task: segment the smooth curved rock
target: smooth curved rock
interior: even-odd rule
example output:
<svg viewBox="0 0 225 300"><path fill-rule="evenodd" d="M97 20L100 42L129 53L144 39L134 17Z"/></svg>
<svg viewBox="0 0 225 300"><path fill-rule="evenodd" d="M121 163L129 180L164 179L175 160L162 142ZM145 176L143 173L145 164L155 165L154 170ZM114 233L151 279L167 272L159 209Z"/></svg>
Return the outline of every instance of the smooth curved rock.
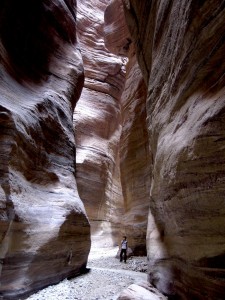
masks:
<svg viewBox="0 0 225 300"><path fill-rule="evenodd" d="M77 192L75 177L75 148L72 118L73 109L83 87L83 67L80 53L76 46L75 25L75 1L37 1L28 16L27 12L31 5L29 1L20 1L20 4L13 0L1 3L0 8L1 21L0 25L1 43L0 54L1 58L0 75L0 146L1 150L0 183L0 294L3 299L17 299L45 286L58 282L64 278L78 274L85 268L90 247L90 226L82 203Z"/></svg>
<svg viewBox="0 0 225 300"><path fill-rule="evenodd" d="M78 33L84 65L85 77L84 88L74 113L74 124L77 149L76 153L77 163L76 175L79 194L84 203L88 215L90 220L92 232L92 244L100 246L109 246L117 244L121 238L121 222L123 210L119 163L119 142L121 131L121 123L120 98L123 90L125 79L125 61L119 57L111 53L105 48L104 41L104 11L108 1L90 1L78 0Z"/></svg>
<svg viewBox="0 0 225 300"><path fill-rule="evenodd" d="M148 197L150 185L149 170L149 160L145 105L146 99L146 87L135 58L134 47L130 45L125 51L121 52L130 36L125 23L122 2L117 5L117 1L112 1L107 7L108 1L100 2L97 7L95 1L90 2L88 6L85 1L79 1L78 10L78 29L82 55L84 59L85 77L85 86L75 111L74 118L74 124L76 133L77 153L77 177L79 194L84 202L92 227L92 237L93 245L97 242L103 245L110 245L110 235L113 243L120 243L122 233L128 236L130 246L135 254L146 254L146 233L149 202ZM127 59L121 59L118 55L128 55L130 61L126 69L126 83L125 88L125 69L123 65L127 63ZM106 46L114 55L105 48L104 41ZM120 25L124 28L121 32Z"/></svg>
<svg viewBox="0 0 225 300"><path fill-rule="evenodd" d="M146 255L146 235L148 218L149 202L149 194L151 178L150 176L151 168L151 159L149 150L146 117L146 105L147 89L137 62L134 50L132 45L129 55L129 61L126 68L127 72L127 78L124 91L121 98L122 122L123 126L120 141L120 152L121 182L123 194L124 208L124 213L123 222L126 234L128 236L129 244L135 255Z"/></svg>
<svg viewBox="0 0 225 300"><path fill-rule="evenodd" d="M146 120L146 105L147 89L137 62L136 57L135 49L126 25L122 1L111 1L105 11L104 25L105 31L105 44L109 50L118 55L126 55L128 60L126 67L126 81L121 99L121 118L122 130L120 140L120 164L121 180L124 210L124 215L122 219L124 228L124 234L128 237L129 245L132 249L135 255L142 255L146 254L146 236L149 202L150 178L150 173L151 169ZM126 43L129 39L129 44Z"/></svg>
<svg viewBox="0 0 225 300"><path fill-rule="evenodd" d="M129 287L122 291L117 300L164 300L169 299L162 294L155 288L146 282L138 282L140 283L130 285Z"/></svg>
<svg viewBox="0 0 225 300"><path fill-rule="evenodd" d="M126 10L126 16L132 37L136 45L138 60L148 87L147 112L147 122L149 137L149 144L152 152L153 164L150 209L147 239L150 281L164 293L172 295L178 295L184 299L224 299L225 291L224 274L225 270L224 259L225 248L224 187L224 113L225 102L224 91L225 79L224 74L225 68L224 55L225 1L143 1L132 0L124 2Z"/></svg>
<svg viewBox="0 0 225 300"><path fill-rule="evenodd" d="M104 12L104 38L105 46L113 53L119 56L123 56L128 57L129 53L130 46L132 42L128 28L126 22L124 12L122 0L112 0L107 6Z"/></svg>

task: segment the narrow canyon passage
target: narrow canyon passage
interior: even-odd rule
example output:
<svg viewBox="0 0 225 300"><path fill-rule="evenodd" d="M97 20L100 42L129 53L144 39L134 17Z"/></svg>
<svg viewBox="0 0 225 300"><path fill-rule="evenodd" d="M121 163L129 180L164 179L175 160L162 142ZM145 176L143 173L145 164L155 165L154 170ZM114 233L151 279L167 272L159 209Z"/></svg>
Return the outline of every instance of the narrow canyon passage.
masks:
<svg viewBox="0 0 225 300"><path fill-rule="evenodd" d="M73 118L75 132L76 152L76 177L78 192L84 204L91 226L92 243L102 246L113 246L118 244L123 234L129 235L129 245L135 255L146 255L146 237L149 202L150 178L150 160L146 122L146 99L147 93L146 86L136 59L134 46L130 39L130 35L126 25L122 2L98 1L92 0L88 4L84 1L78 1L77 18L77 31L81 53L83 59L85 80L81 95L75 107Z"/></svg>
<svg viewBox="0 0 225 300"><path fill-rule="evenodd" d="M225 0L171 0L37 0L5 0L0 2L0 300L37 299L75 299L85 300L84 293L93 292L93 299L116 299L123 288L131 284L126 291L125 299L150 299L149 292L154 299L211 300L225 300L225 86ZM120 264L114 256L125 234L131 256L126 265ZM138 264L147 269L147 282L133 285L139 275L132 273Z"/></svg>

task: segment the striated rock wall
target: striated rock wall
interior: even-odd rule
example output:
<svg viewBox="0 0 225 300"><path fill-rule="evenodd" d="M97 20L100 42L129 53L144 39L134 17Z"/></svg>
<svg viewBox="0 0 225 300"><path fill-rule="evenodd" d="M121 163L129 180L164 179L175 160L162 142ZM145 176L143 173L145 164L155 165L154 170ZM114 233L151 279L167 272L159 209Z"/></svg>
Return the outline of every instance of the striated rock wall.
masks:
<svg viewBox="0 0 225 300"><path fill-rule="evenodd" d="M135 41L138 59L145 81L148 86L147 107L147 123L153 162L150 209L148 225L147 242L149 266L149 280L164 293L177 296L182 299L224 299L225 292L224 275L225 267L224 263L225 243L224 166L224 115L225 99L224 78L225 64L224 60L225 40L225 1L143 1L132 0L124 2L126 10L126 16L132 37Z"/></svg>
<svg viewBox="0 0 225 300"><path fill-rule="evenodd" d="M0 79L0 234L0 299L18 299L31 292L42 287L59 281L66 277L78 274L86 265L90 244L90 232L89 223L82 203L77 192L75 177L75 148L72 118L74 106L80 94L83 84L83 69L81 57L76 45L75 1L41 1L33 3L24 0L19 2L11 0L2 2L0 6Z"/></svg>
<svg viewBox="0 0 225 300"><path fill-rule="evenodd" d="M123 220L125 228L126 234L129 238L129 245L132 249L134 254L138 255L142 255L146 254L146 235L148 215L149 205L150 177L151 166L148 142L148 136L146 124L146 87L139 66L137 62L135 53L131 47L129 55L129 61L127 65L127 78L125 88L121 100L123 125L120 143L120 155L121 181L123 193L124 206L125 212Z"/></svg>
<svg viewBox="0 0 225 300"><path fill-rule="evenodd" d="M78 1L78 30L82 56L84 61L85 77L84 89L75 110L74 117L74 123L77 148L77 169L76 174L80 196L84 203L92 226L92 244L107 245L120 243L122 233L128 235L129 245L134 254L146 254L146 234L148 215L150 180L149 175L150 169L145 107L146 99L146 86L137 63L129 32L125 22L122 1L101 1L96 4L95 0L88 4L84 1ZM127 62L129 56L129 64L124 67Z"/></svg>
<svg viewBox="0 0 225 300"><path fill-rule="evenodd" d="M132 42L129 30L126 22L122 0L109 0L104 12L104 39L105 45L110 51L118 56L125 57L129 56L130 46Z"/></svg>
<svg viewBox="0 0 225 300"><path fill-rule="evenodd" d="M149 280L163 293L179 299L224 299L225 291L224 278L225 228L224 181L224 149L225 65L223 57L225 48L225 0L207 1L150 1L124 0L78 1L77 25L81 51L77 49L75 14L76 3L72 0L35 2L7 0L0 3L0 150L0 296L4 299L15 299L42 287L78 273L85 267L90 246L90 231L89 224L81 198L84 202L92 226L93 242L98 242L99 246L115 244L120 240L120 234L125 233L135 253L144 253L147 221L147 247L149 266ZM73 116L73 111L83 86L83 63L85 75L84 89ZM77 149L76 153L77 167L75 171L75 148L73 126L75 127ZM127 25L124 20L123 3Z"/></svg>
<svg viewBox="0 0 225 300"><path fill-rule="evenodd" d="M108 2L107 0L97 1L90 1L78 0L78 33L84 66L85 78L84 87L80 98L74 113L74 123L76 142L76 156L77 166L76 175L79 194L84 203L91 224L92 234L92 245L98 244L98 246L107 246L116 244L121 237L121 218L123 211L122 195L121 190L119 160L119 142L121 131L121 121L120 98L123 90L125 79L125 68L123 59L111 53L105 48L104 41L104 11Z"/></svg>
<svg viewBox="0 0 225 300"><path fill-rule="evenodd" d="M105 11L105 44L109 50L118 55L123 55L128 58L128 62L126 66L126 81L123 93L121 97L121 107L122 129L120 140L120 166L124 211L123 219L124 231L128 238L129 246L133 251L133 253L138 255L146 253L146 234L148 217L150 182L150 173L151 167L148 143L148 136L146 124L146 105L147 89L138 64L133 43L126 23L122 1L115 0L110 2Z"/></svg>

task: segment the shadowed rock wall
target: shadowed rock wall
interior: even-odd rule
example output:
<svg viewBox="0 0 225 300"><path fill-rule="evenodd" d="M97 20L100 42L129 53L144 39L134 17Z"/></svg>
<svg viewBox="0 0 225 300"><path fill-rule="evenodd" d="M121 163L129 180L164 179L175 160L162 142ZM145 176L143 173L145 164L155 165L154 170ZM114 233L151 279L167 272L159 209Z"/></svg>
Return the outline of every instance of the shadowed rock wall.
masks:
<svg viewBox="0 0 225 300"><path fill-rule="evenodd" d="M66 277L78 274L85 267L90 246L90 228L83 205L77 193L75 177L75 148L72 118L74 106L80 94L83 84L83 67L80 53L76 47L75 1L15 1L1 1L0 8L0 55L1 59L0 72L0 224L0 298L7 299L15 299L50 284L58 282Z"/></svg>
<svg viewBox="0 0 225 300"><path fill-rule="evenodd" d="M224 171L225 167L224 144L225 79L224 75L225 67L224 57L225 45L225 1L141 1L131 0L123 1L126 9L126 16L132 37L135 41L138 60L148 88L147 105L147 124L149 136L149 144L152 152L153 164L149 220L148 225L147 242L149 266L149 279L163 292L170 295L179 295L178 298L187 299L224 299L225 291L224 277L225 233Z"/></svg>
<svg viewBox="0 0 225 300"><path fill-rule="evenodd" d="M133 52L133 46L132 44L129 55L129 61L127 65L127 78L125 88L121 99L122 107L122 114L123 124L120 142L121 147L120 150L121 182L122 186L125 212L123 221L124 223L126 234L129 238L129 245L132 249L134 254L139 255L146 255L146 235L148 215L149 205L150 177L151 164L150 161L150 155L148 143L148 136L146 124L146 87L138 64L137 64L135 52Z"/></svg>
<svg viewBox="0 0 225 300"><path fill-rule="evenodd" d="M135 255L146 254L146 235L149 204L150 178L151 163L150 162L150 154L148 144L148 136L146 124L146 105L147 89L138 64L134 47L125 19L122 1L115 0L110 2L105 11L105 44L109 50L118 55L126 56L128 61L126 65L126 81L123 93L121 96L121 107L122 129L120 140L120 163L121 181L124 210L123 220L124 232L128 238L129 246Z"/></svg>

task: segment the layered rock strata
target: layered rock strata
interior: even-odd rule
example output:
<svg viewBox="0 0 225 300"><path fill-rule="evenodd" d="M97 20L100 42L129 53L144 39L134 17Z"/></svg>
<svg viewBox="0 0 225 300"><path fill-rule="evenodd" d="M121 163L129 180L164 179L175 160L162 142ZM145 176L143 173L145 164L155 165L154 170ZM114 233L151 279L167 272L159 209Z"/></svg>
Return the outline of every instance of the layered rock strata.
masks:
<svg viewBox="0 0 225 300"><path fill-rule="evenodd" d="M79 1L78 10L78 29L85 72L85 82L83 91L75 111L74 120L77 148L77 178L79 194L84 202L92 227L92 242L104 245L112 243L120 243L121 235L126 234L129 239L129 245L135 254L144 254L146 250L146 238L147 218L149 203L148 199L150 182L149 177L149 158L145 108L146 96L146 87L136 60L129 33L125 21L122 2L112 1L107 7L108 1L102 1L97 4L94 0L88 4L84 1ZM125 66L128 56L130 61L126 69L126 85L125 82Z"/></svg>
<svg viewBox="0 0 225 300"><path fill-rule="evenodd" d="M89 1L78 0L78 27L77 27L84 66L85 76L84 88L74 113L74 124L77 150L76 153L77 167L76 174L79 194L84 203L91 225L93 246L98 242L98 246L107 246L116 244L121 237L121 219L123 212L123 207L120 178L119 157L119 142L121 131L121 121L120 98L123 90L125 79L125 62L119 57L111 53L105 48L104 41L104 11L108 2L106 0L97 2L93 0Z"/></svg>
<svg viewBox="0 0 225 300"><path fill-rule="evenodd" d="M146 253L146 235L149 205L150 173L151 168L150 155L148 144L148 136L146 124L146 105L147 89L140 69L136 59L136 55L134 47L125 19L122 1L115 0L110 2L105 11L105 43L108 49L117 55L122 55L127 57L128 61L126 68L126 81L121 99L121 108L122 130L120 140L120 163L121 181L124 209L123 224L125 229L125 233L128 237L129 245L133 251L133 253L138 255Z"/></svg>
<svg viewBox="0 0 225 300"><path fill-rule="evenodd" d="M0 185L0 292L3 299L14 299L68 276L76 275L85 267L90 245L89 224L77 191L75 177L75 151L73 129L75 125L77 149L77 178L79 193L84 202L93 227L95 240L106 246L117 242L119 233L126 233L133 249L138 252L137 245L143 249L148 215L147 247L149 266L149 280L163 293L179 299L224 299L225 292L224 277L225 229L224 222L225 209L224 200L224 98L225 1L156 1L138 0L90 1L78 0L78 29L81 47L81 55L76 44L75 1L43 1L34 3L11 0L0 4L0 53L1 57L0 76L0 142L1 146ZM72 114L83 84L82 54L85 70L85 87L74 114L75 120L72 125ZM125 83L125 60L121 55L129 58ZM124 21L122 2L124 6L129 32ZM103 13L105 9L105 30ZM136 53L140 69L136 61Z"/></svg>
<svg viewBox="0 0 225 300"><path fill-rule="evenodd" d="M85 268L90 247L90 228L83 205L77 193L75 177L75 147L72 118L74 106L80 94L83 84L83 69L81 56L76 45L75 1L41 1L33 3L26 1L9 1L2 3L0 7L0 54L1 58L0 73L1 80L0 85L0 192L0 299L17 299L47 285L55 283L66 277L78 274Z"/></svg>
<svg viewBox="0 0 225 300"><path fill-rule="evenodd" d="M136 255L146 255L146 236L148 216L149 204L150 177L151 165L149 148L148 143L148 135L146 125L146 87L138 63L137 65L136 56L131 47L129 55L129 61L127 65L127 78L125 88L121 100L123 125L120 141L120 156L121 178L121 182L123 194L124 208L125 211L123 221L125 228L126 234L129 238L129 245Z"/></svg>
<svg viewBox="0 0 225 300"><path fill-rule="evenodd" d="M149 268L149 278L152 283L165 294L173 295L183 299L224 299L225 291L224 277L225 267L224 263L225 241L224 168L224 113L225 101L224 78L225 66L224 57L225 1L143 1L131 0L123 1L126 9L126 16L132 37L135 41L138 60L148 88L147 107L147 123L153 162L150 209L148 226L147 241Z"/></svg>

